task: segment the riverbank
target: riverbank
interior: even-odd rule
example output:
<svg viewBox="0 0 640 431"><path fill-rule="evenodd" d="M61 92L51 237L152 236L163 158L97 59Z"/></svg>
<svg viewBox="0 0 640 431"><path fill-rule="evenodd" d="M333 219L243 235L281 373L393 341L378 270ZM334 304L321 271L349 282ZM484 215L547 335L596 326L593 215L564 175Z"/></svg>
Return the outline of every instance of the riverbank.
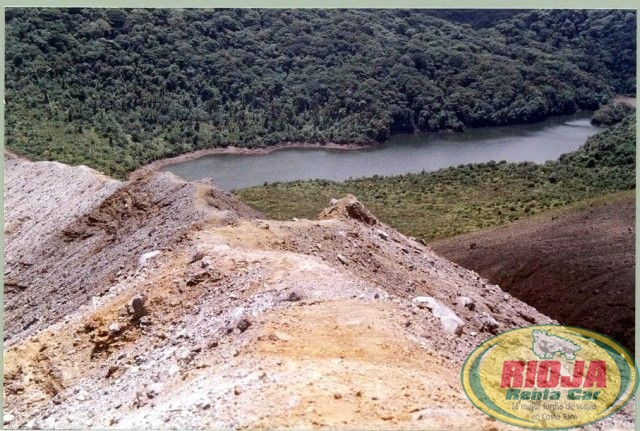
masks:
<svg viewBox="0 0 640 431"><path fill-rule="evenodd" d="M405 234L427 240L439 239L498 225L565 206L569 204L609 193L633 189L635 185L635 117L630 117L620 125L605 129L590 138L581 148L558 159L543 164L492 162L452 167L433 172L416 173L386 177L369 177L342 182L322 181L300 181L285 183L271 183L267 186L242 189L235 192L244 202L271 218L287 220L294 217L314 219L330 199L353 194L384 221Z"/></svg>
<svg viewBox="0 0 640 431"><path fill-rule="evenodd" d="M202 149L172 157L157 160L143 166L130 173L128 177L131 180L147 174L150 172L160 170L168 167L177 164L209 156L220 155L265 155L277 151L287 149L320 149L343 150L347 151L370 148L380 145L379 143L361 144L340 144L332 142L324 143L300 142L287 142L260 148L247 148L231 146L206 149Z"/></svg>
<svg viewBox="0 0 640 431"><path fill-rule="evenodd" d="M431 172L441 169L462 164L506 160L510 162L530 161L540 163L556 159L562 154L573 151L582 146L588 137L598 132L598 128L590 124L591 112L582 112L576 114L549 118L542 122L520 125L468 129L460 133L434 132L394 135L388 140L377 145L367 147L352 145L343 147L338 145L288 144L256 150L234 148L187 154L184 158L164 160L150 168L165 165L162 169L171 172L188 181L210 178L219 186L229 191L271 183L316 179L332 181L344 181L350 178L399 175L408 173ZM343 151L346 149L362 149L362 151ZM277 151L278 148L289 148L285 151Z"/></svg>
<svg viewBox="0 0 640 431"><path fill-rule="evenodd" d="M578 111L577 113L550 117L538 122L495 127L487 127L469 128L462 132L441 131L433 132L425 132L410 134L396 134L392 136L385 142L371 142L367 144L340 144L333 142L286 142L259 148L251 148L232 146L203 149L190 152L171 157L159 159L142 166L131 172L128 177L132 179L153 171L163 170L169 167L209 156L228 155L264 155L286 149L310 149L333 150L343 150L348 151L383 147L391 143L400 136L408 137L409 141L427 134L444 134L454 137L466 133L475 133L492 129L507 130L515 127L532 128L565 118L578 117L587 112L590 117L593 113L589 111ZM469 163L473 160L467 160L459 163ZM195 178L185 178L191 181ZM301 178L293 178L289 180L296 180ZM419 168L416 172L423 170ZM569 151L574 149L564 149ZM440 168L445 166L437 166Z"/></svg>

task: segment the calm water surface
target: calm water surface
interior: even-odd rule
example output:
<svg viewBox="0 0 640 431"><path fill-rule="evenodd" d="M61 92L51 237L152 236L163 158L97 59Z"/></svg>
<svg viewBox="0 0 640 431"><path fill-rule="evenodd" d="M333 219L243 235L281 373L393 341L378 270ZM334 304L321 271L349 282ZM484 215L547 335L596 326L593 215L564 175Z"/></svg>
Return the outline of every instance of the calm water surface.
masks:
<svg viewBox="0 0 640 431"><path fill-rule="evenodd" d="M473 129L460 133L428 133L395 135L387 142L377 147L351 151L320 149L284 149L261 155L236 155L228 154L209 156L169 166L165 169L187 180L211 178L219 185L227 190L231 190L258 185L268 182L313 179L341 180L374 175L393 175L432 170L469 163L506 160L511 162L528 161L539 163L558 158L562 154L579 148L587 138L597 132L598 128L590 124L591 113L585 112L573 115L555 117L536 124Z"/></svg>

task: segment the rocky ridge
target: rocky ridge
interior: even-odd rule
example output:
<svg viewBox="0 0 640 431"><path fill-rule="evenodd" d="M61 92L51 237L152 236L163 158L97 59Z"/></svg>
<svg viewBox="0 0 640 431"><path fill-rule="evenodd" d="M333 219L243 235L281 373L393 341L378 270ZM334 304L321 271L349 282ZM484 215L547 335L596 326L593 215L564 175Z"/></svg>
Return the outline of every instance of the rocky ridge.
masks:
<svg viewBox="0 0 640 431"><path fill-rule="evenodd" d="M468 402L459 384L459 371L465 356L483 340L505 329L553 321L471 272L437 255L430 249L383 224L352 196L334 202L315 220L269 221L209 182L186 183L168 173L149 173L128 182L114 182L94 171L14 158L7 161L5 193L6 272L5 277L5 426L21 428L216 428L333 427L359 429L504 429L511 428L486 416ZM593 429L633 428L633 418L627 409Z"/></svg>

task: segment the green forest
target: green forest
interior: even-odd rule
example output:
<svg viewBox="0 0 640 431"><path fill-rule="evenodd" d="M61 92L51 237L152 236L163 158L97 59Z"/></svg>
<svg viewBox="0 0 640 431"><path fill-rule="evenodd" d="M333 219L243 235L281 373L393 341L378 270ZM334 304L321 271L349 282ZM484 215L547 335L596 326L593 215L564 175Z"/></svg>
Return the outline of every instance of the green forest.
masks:
<svg viewBox="0 0 640 431"><path fill-rule="evenodd" d="M57 160L72 164L85 164L119 178L149 161L201 149L225 146L261 147L283 142L298 142L367 144L384 141L393 133L411 131L456 130L473 127L531 122L553 115L600 107L616 94L635 94L635 10L433 11L427 10L107 9L8 8L5 13L6 35L6 146L34 160ZM505 166L481 167L479 172ZM518 167L526 173L534 167Z"/></svg>
<svg viewBox="0 0 640 431"><path fill-rule="evenodd" d="M429 241L502 224L608 194L635 189L636 122L635 112L620 123L593 136L577 151L563 155L557 160L538 165L529 162L519 163L494 162L466 165L444 169L431 173L420 173L389 177L374 177L350 180L340 183L321 180L278 183L235 191L241 199L271 218L288 219L295 217L315 219L322 209L328 206L331 198L340 198L349 193L354 195L385 222L405 234Z"/></svg>

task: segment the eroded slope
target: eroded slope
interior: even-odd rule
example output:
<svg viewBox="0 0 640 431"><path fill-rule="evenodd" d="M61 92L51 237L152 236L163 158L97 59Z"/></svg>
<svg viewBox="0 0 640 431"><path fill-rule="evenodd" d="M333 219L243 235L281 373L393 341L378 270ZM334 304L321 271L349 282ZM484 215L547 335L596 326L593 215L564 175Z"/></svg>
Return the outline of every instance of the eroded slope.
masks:
<svg viewBox="0 0 640 431"><path fill-rule="evenodd" d="M255 211L234 200L212 184L200 183L186 183L167 173L148 175L127 183L118 182L85 167L74 168L55 162L32 162L13 157L6 163L5 210L5 293L5 338L11 343L15 336L41 329L89 301L90 297L102 295L124 270L136 268L141 253L159 249L168 250L196 223L206 219L224 224L231 223L241 215L256 215Z"/></svg>
<svg viewBox="0 0 640 431"><path fill-rule="evenodd" d="M466 355L480 342L496 333L513 327L552 321L470 271L459 267L381 223L351 196L336 202L316 220L274 221L256 219L256 214L209 185L183 183L163 174L154 174L120 186L112 195L37 246L50 266L43 276L34 270L18 272L24 291L6 291L9 340L5 344L5 413L9 413L9 425L24 428L226 428L321 427L384 429L508 429L480 412L467 401L459 384L459 370ZM430 296L456 316L442 319L414 298ZM19 314L32 313L24 297L31 297L42 317L26 331ZM606 424L631 428L633 424L628 414L620 414ZM88 263L94 270L76 273ZM71 304L57 305L68 297Z"/></svg>

